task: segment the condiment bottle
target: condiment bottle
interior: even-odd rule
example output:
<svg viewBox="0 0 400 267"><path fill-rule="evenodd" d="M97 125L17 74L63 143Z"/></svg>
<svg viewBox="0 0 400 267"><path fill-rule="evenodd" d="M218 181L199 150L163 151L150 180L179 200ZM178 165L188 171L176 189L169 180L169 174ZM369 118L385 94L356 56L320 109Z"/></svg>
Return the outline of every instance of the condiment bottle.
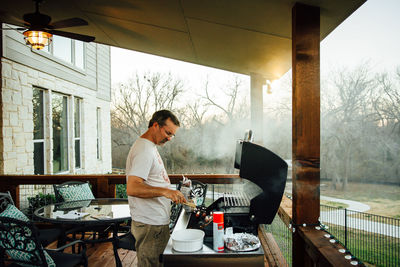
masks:
<svg viewBox="0 0 400 267"><path fill-rule="evenodd" d="M213 249L218 252L223 252L224 250L224 213L220 211L214 211L213 214Z"/></svg>

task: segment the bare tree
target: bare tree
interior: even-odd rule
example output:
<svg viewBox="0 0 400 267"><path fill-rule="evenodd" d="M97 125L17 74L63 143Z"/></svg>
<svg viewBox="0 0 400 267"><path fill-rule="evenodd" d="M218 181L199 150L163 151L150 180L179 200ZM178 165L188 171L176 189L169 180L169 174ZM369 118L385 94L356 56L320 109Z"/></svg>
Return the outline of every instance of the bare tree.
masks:
<svg viewBox="0 0 400 267"><path fill-rule="evenodd" d="M124 166L127 153L135 138L139 136L147 129L150 116L156 111L162 109L177 110L176 105L179 96L182 92L183 84L182 80L176 79L170 74L152 73L148 72L144 74L137 73L125 83L118 84L113 90L113 96L111 112L112 136L113 158L113 166Z"/></svg>
<svg viewBox="0 0 400 267"><path fill-rule="evenodd" d="M379 96L375 103L375 107L378 114L379 114L380 124L391 127L393 131L400 137L400 67L398 67L396 72L394 78L392 78L386 73L381 74L377 76L378 83L379 89Z"/></svg>
<svg viewBox="0 0 400 267"><path fill-rule="evenodd" d="M232 80L227 83L224 87L219 90L224 97L223 98L211 95L209 87L209 82L207 79L204 85L204 94L201 99L205 100L205 105L210 107L214 107L225 115L220 118L214 115L214 120L220 123L223 123L223 117L227 118L228 122L232 122L238 119L243 119L249 115L249 107L247 103L246 105L247 99L243 95L241 91L243 90L243 80L239 76L235 75ZM221 99L227 100L229 101L220 101Z"/></svg>

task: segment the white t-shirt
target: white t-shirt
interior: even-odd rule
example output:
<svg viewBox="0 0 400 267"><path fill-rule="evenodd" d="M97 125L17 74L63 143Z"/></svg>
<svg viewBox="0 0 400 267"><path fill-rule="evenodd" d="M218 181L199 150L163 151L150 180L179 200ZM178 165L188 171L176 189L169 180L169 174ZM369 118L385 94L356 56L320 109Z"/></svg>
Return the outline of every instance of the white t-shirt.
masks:
<svg viewBox="0 0 400 267"><path fill-rule="evenodd" d="M131 148L126 161L126 170L127 180L129 175L137 176L145 180L144 183L151 186L160 187L170 187L170 181L161 158L155 144L149 140L144 138L138 138ZM129 205L132 218L135 221L151 225L168 225L170 221L171 200L165 197L143 198L128 196Z"/></svg>

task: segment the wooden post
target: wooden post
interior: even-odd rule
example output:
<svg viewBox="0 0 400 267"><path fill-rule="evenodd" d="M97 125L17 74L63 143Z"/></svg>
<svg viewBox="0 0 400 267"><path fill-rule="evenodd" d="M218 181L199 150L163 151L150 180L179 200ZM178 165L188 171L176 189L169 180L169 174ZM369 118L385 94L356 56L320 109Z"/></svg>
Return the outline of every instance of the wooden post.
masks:
<svg viewBox="0 0 400 267"><path fill-rule="evenodd" d="M318 222L320 211L320 192L319 188L320 184L320 144L320 12L319 8L302 4L296 3L293 8L292 13L292 62L293 90L292 133L293 191L293 225L308 224L313 224ZM306 252L306 244L297 231L293 235L293 266L308 266L312 265L312 261L310 257Z"/></svg>
<svg viewBox="0 0 400 267"><path fill-rule="evenodd" d="M100 177L102 178L98 178L96 184L96 197L99 198L115 198L115 185L109 185L109 181L107 177Z"/></svg>
<svg viewBox="0 0 400 267"><path fill-rule="evenodd" d="M251 73L250 77L251 79L251 93L250 91L251 99L251 129L254 135L254 141L259 144L263 145L263 92L263 86L266 80L263 76L257 73Z"/></svg>

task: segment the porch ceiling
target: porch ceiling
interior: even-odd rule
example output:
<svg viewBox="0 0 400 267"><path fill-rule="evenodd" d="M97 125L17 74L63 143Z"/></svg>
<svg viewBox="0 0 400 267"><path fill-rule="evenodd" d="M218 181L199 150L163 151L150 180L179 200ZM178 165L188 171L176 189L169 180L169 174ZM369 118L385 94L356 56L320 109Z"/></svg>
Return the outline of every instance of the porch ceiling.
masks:
<svg viewBox="0 0 400 267"><path fill-rule="evenodd" d="M73 32L95 36L95 42L162 56L244 74L258 73L269 79L277 79L291 68L291 10L296 0L200 0L143 0L139 1L127 0L45 0L40 9L41 13L50 15L54 21L75 17L83 18L89 22L89 26L69 28L64 30ZM321 7L321 40L325 37L366 1L364 0L303 0L302 3ZM0 14L7 13L19 18L24 14L34 12L34 3L30 0L2 0L0 6ZM3 22L21 25L14 20L3 18Z"/></svg>

